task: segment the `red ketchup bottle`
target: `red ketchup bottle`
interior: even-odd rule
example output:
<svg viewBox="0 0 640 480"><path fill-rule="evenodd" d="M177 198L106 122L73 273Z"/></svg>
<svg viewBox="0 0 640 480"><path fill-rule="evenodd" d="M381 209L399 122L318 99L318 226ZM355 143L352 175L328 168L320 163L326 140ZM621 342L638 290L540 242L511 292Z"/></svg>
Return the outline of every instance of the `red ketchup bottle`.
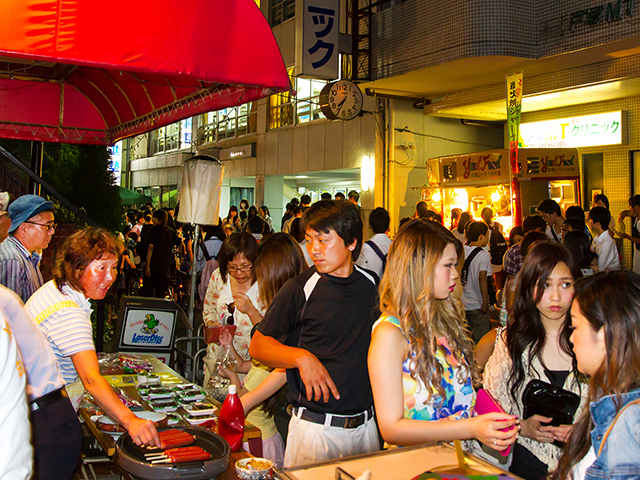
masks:
<svg viewBox="0 0 640 480"><path fill-rule="evenodd" d="M244 429L244 410L240 399L237 393L235 385L230 384L228 394L221 408L218 421L218 432L229 444L232 451L237 451L241 449Z"/></svg>

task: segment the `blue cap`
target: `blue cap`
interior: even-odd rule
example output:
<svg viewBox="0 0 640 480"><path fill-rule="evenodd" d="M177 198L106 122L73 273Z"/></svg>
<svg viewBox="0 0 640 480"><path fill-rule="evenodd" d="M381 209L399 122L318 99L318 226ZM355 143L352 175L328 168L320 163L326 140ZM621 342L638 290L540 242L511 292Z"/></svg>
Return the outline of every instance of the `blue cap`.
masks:
<svg viewBox="0 0 640 480"><path fill-rule="evenodd" d="M19 197L9 205L8 213L12 223L9 233L14 231L23 223L33 217L45 211L54 210L54 203L36 195L28 194Z"/></svg>

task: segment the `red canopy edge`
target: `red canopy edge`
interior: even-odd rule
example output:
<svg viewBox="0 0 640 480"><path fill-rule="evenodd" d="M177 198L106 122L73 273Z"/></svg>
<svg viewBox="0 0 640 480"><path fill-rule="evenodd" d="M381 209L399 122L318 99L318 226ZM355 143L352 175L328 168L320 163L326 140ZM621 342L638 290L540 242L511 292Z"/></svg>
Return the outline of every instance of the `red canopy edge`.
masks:
<svg viewBox="0 0 640 480"><path fill-rule="evenodd" d="M0 87L0 137L72 143L109 144L205 112L242 104L290 89L290 82L281 55L270 28L253 0L189 0L179 3L169 0L113 0L109 5L109 13L118 23L107 21L103 4L85 0L21 0L21 2L0 2ZM127 18L135 19L133 26L119 20ZM188 12L188 21L182 18Z"/></svg>

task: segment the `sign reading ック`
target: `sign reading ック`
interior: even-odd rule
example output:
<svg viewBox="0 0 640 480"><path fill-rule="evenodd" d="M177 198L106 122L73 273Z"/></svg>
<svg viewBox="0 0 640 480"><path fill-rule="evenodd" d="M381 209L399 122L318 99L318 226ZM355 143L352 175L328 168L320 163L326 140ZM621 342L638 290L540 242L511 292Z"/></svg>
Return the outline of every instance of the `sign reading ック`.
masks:
<svg viewBox="0 0 640 480"><path fill-rule="evenodd" d="M339 53L339 42L340 4L339 0L305 0L296 2L296 50L294 75L299 76L330 80L338 79Z"/></svg>

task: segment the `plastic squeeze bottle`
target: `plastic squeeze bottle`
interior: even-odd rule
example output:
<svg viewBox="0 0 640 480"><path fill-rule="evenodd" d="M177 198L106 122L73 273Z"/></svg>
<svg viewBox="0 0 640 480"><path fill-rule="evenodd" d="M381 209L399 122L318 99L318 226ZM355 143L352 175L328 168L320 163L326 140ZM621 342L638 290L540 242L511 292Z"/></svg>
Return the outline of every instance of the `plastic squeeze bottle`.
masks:
<svg viewBox="0 0 640 480"><path fill-rule="evenodd" d="M244 410L240 399L237 393L236 385L232 384L229 387L228 394L224 401L220 411L218 423L218 432L229 444L232 451L237 451L241 449L244 429Z"/></svg>

